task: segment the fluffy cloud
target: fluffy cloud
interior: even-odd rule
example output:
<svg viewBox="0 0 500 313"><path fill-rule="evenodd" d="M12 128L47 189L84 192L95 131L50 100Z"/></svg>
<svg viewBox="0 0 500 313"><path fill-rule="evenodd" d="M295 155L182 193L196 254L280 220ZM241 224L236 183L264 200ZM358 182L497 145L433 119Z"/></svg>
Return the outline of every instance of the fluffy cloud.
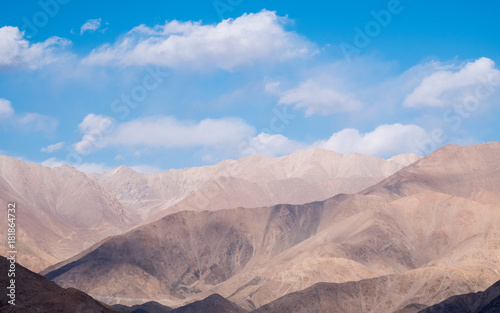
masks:
<svg viewBox="0 0 500 313"><path fill-rule="evenodd" d="M276 83L271 83L266 86L266 90L272 93L276 93L280 95L279 104L292 105L297 109L306 109L305 113L306 117L316 114L323 115L329 115L334 113L357 110L361 109L363 105L353 94L336 90L330 86L328 87L312 80L308 80L297 87L283 92L280 92Z"/></svg>
<svg viewBox="0 0 500 313"><path fill-rule="evenodd" d="M24 132L40 132L51 133L55 131L58 125L58 120L52 117L43 115L36 113L32 113L16 114L12 106L10 101L0 98L0 120L3 120L0 125L6 129L17 130Z"/></svg>
<svg viewBox="0 0 500 313"><path fill-rule="evenodd" d="M396 124L379 126L371 132L362 134L356 129L345 129L333 134L329 139L317 141L313 146L319 147L335 151L341 153L355 153L355 152L373 155L381 157L391 157L398 154L405 153L420 153L419 143L423 142L427 139L428 135L424 129L416 125L403 125L398 123Z"/></svg>
<svg viewBox="0 0 500 313"><path fill-rule="evenodd" d="M75 168L80 171L88 174L91 173L100 173L113 170L113 168L108 166L104 164L92 163L84 163L80 164L74 165ZM41 164L45 166L53 168L56 167L60 167L66 165L67 165L67 163L54 157L52 157L42 162Z"/></svg>
<svg viewBox="0 0 500 313"><path fill-rule="evenodd" d="M8 118L13 116L14 115L14 111L12 107L11 102L5 99L1 98L0 99L0 119L4 118Z"/></svg>
<svg viewBox="0 0 500 313"><path fill-rule="evenodd" d="M199 22L187 22L171 21L151 28L143 25L134 28L123 38L112 45L105 45L95 50L86 58L85 62L93 64L116 64L121 66L152 64L176 68L182 67L195 68L207 68L214 67L228 70L251 65L257 62L275 62L313 54L317 52L312 44L295 33L283 29L288 18L278 17L275 12L264 11L254 14L245 14L235 19L226 19L215 25L203 25Z"/></svg>
<svg viewBox="0 0 500 313"><path fill-rule="evenodd" d="M60 143L53 144L48 146L41 149L41 151L47 153L51 153L59 150L63 147L65 143L63 142L58 142Z"/></svg>
<svg viewBox="0 0 500 313"><path fill-rule="evenodd" d="M72 165L78 170L87 174L94 173L100 173L113 171L115 168L102 163L82 163L80 164ZM137 172L145 174L156 173L160 173L164 171L157 167L152 166L148 165L135 165L129 167ZM62 166L67 165L67 163L54 157L51 157L41 163L42 165L53 168Z"/></svg>
<svg viewBox="0 0 500 313"><path fill-rule="evenodd" d="M500 84L500 71L495 68L495 63L491 59L483 57L472 62L467 63L461 67L444 70L440 70L425 77L415 89L404 99L404 105L408 107L438 107L449 106L458 103L462 103L471 97L481 100L482 95L494 93Z"/></svg>
<svg viewBox="0 0 500 313"><path fill-rule="evenodd" d="M272 135L265 133L261 133L253 138L245 146L241 152L241 156L246 156L255 154L274 157L288 154L292 153L297 150L306 148L307 145L290 139L280 134L276 134Z"/></svg>
<svg viewBox="0 0 500 313"><path fill-rule="evenodd" d="M167 148L211 147L236 146L247 138L253 136L255 129L247 124L242 119L236 118L206 119L198 122L188 121L180 121L171 116L159 116L137 119L116 126L111 118L100 115L89 114L79 126L79 130L84 134L81 141L73 146L77 153L88 153L92 148L96 150L108 146L140 146L162 148Z"/></svg>
<svg viewBox="0 0 500 313"><path fill-rule="evenodd" d="M81 35L87 31L89 31L93 32L100 28L101 24L101 18L97 19L91 19L86 22L82 25L80 29L80 33Z"/></svg>
<svg viewBox="0 0 500 313"><path fill-rule="evenodd" d="M75 151L80 154L85 154L90 153L92 149L96 150L103 147L103 140L104 136L108 134L112 131L114 127L114 123L113 119L103 115L88 114L84 119L78 126L79 131L84 134L81 141L73 145Z"/></svg>
<svg viewBox="0 0 500 313"><path fill-rule="evenodd" d="M43 42L30 44L28 41L23 38L24 34L16 27L8 26L0 27L0 69L5 68L19 67L23 68L34 69L53 62L57 59L56 50L66 45L70 44L70 42L64 39L57 37L51 37Z"/></svg>

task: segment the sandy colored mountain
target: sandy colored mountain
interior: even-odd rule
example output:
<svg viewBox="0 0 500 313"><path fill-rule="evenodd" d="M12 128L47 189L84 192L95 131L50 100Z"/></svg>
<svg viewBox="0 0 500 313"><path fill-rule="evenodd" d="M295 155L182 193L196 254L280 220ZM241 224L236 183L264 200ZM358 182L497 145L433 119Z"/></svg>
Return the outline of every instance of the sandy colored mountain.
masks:
<svg viewBox="0 0 500 313"><path fill-rule="evenodd" d="M327 200L300 205L281 205L257 208L240 208L211 212L186 211L173 214L122 235L111 238L76 257L48 269L47 276L63 286L73 286L109 302L140 303L154 299L163 304L174 307L205 298L214 293L220 294L244 309L251 311L291 293L300 291L322 282L338 284L325 289L327 293L342 286L350 286L339 303L345 312L359 312L360 298L367 312L414 312L454 295L484 290L500 278L500 198L500 142L473 146L446 146L370 188L353 195L338 195Z"/></svg>
<svg viewBox="0 0 500 313"><path fill-rule="evenodd" d="M254 207L269 206L281 203L299 204L326 199L340 193L355 193L380 181L422 157L414 154L399 155L389 160L361 154L341 154L328 150L315 148L308 150L301 150L287 156L276 158L260 156L253 156L237 160L229 160L210 166L170 170L162 173L143 175L123 166L111 172L91 175L97 182L108 190L124 205L141 214L143 220L151 222L169 214L184 210L212 210L231 209L237 207Z"/></svg>
<svg viewBox="0 0 500 313"><path fill-rule="evenodd" d="M235 161L225 161L213 166L168 171L160 174L143 175L123 166L109 173L91 175L95 180L69 166L50 168L0 155L0 205L5 208L8 202L16 202L18 207L18 234L20 254L20 263L34 271L38 271L73 256L108 236L119 234L143 222L154 221L170 212L175 212L186 209L197 210L216 210L241 206L251 207L277 204L283 202L299 203L325 199L339 192L356 192L379 181L421 157L410 154L398 156L389 161L366 155L356 154L344 155L321 149L303 150L286 157L274 158L255 156ZM5 255L6 219L0 222L2 233L0 254Z"/></svg>
<svg viewBox="0 0 500 313"><path fill-rule="evenodd" d="M38 272L50 265L70 257L89 247L93 244L111 235L117 234L129 229L134 221L132 217L116 199L94 181L82 173L69 166L52 169L38 164L25 162L6 156L0 156L0 205L6 213L8 202L16 202L16 213L17 249L19 253L19 262L30 269ZM0 227L2 234L0 241L0 254L4 255L7 247L7 213L0 221Z"/></svg>
<svg viewBox="0 0 500 313"><path fill-rule="evenodd" d="M46 313L50 312L69 313L125 313L125 312L108 306L99 302L82 292L72 288L64 289L40 275L34 273L20 265L16 264L14 278L6 276L11 262L4 257L0 256L0 270L3 274L0 278L0 286L2 286L2 290L6 290L10 283L10 279L15 279L15 285L16 295L14 305L8 303L11 298L7 296L7 292L3 292L0 296L0 312L11 313L17 312L38 313Z"/></svg>

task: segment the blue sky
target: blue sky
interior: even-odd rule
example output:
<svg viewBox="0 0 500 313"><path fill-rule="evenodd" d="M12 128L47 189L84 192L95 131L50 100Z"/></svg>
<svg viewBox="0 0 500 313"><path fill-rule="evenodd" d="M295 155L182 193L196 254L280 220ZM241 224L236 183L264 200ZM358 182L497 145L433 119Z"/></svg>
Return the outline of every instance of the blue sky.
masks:
<svg viewBox="0 0 500 313"><path fill-rule="evenodd" d="M211 164L230 158L235 159L254 154L281 156L303 148L320 147L343 153L360 152L387 158L400 153L412 152L424 155L447 143L472 144L499 140L500 39L500 27L496 18L500 5L493 1L432 1L406 0L302 3L285 1L226 0L214 1L112 1L42 0L23 3L1 1L0 17L0 153L51 166L69 164L87 172L108 170L123 164L143 172L148 172Z"/></svg>

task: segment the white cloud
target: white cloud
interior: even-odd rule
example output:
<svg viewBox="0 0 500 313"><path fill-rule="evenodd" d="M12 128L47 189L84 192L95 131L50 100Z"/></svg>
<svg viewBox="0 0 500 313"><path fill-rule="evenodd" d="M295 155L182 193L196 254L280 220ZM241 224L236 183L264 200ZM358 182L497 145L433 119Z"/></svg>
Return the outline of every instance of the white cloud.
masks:
<svg viewBox="0 0 500 313"><path fill-rule="evenodd" d="M327 149L342 153L355 153L355 152L373 155L381 157L391 157L398 154L405 153L421 153L419 143L427 139L428 135L424 129L416 125L403 125L398 123L396 124L379 126L371 132L362 134L356 129L344 129L334 134L328 139L315 142L313 146Z"/></svg>
<svg viewBox="0 0 500 313"><path fill-rule="evenodd" d="M472 62L467 63L461 67L437 71L425 77L411 94L407 95L404 101L404 105L408 107L438 107L449 106L458 103L463 103L467 98L471 97L480 98L482 94L495 92L495 90L500 84L500 71L495 68L495 63L491 59L483 57Z"/></svg>
<svg viewBox="0 0 500 313"><path fill-rule="evenodd" d="M91 173L100 173L113 170L113 168L108 166L104 164L92 163L83 163L81 164L73 165L76 169L80 171L88 174ZM52 168L56 167L60 167L66 165L67 165L67 163L54 157L52 157L40 163L43 165Z"/></svg>
<svg viewBox="0 0 500 313"><path fill-rule="evenodd" d="M96 150L109 146L137 146L170 148L206 147L236 146L243 141L254 135L255 129L243 120L238 118L205 119L198 122L188 121L180 121L171 116L159 116L137 119L117 125L113 125L113 120L107 116L89 114L78 127L84 135L82 140L74 145L75 151L82 154L90 152L92 148Z"/></svg>
<svg viewBox="0 0 500 313"><path fill-rule="evenodd" d="M41 149L41 151L47 153L51 153L59 150L64 146L65 142L58 142L58 143L50 145Z"/></svg>
<svg viewBox="0 0 500 313"><path fill-rule="evenodd" d="M91 19L87 21L81 26L80 30L80 34L83 35L86 31L90 31L93 32L100 28L101 24L101 18L97 19Z"/></svg>
<svg viewBox="0 0 500 313"><path fill-rule="evenodd" d="M54 157L52 157L42 162L41 164L47 167L51 167L52 168L56 167L60 167L67 164L65 162Z"/></svg>
<svg viewBox="0 0 500 313"><path fill-rule="evenodd" d="M14 115L14 111L12 107L11 102L3 98L0 98L0 119L4 118L8 118L13 116Z"/></svg>
<svg viewBox="0 0 500 313"><path fill-rule="evenodd" d="M259 135L252 138L244 148L240 155L244 156L253 155L255 154L274 157L288 154L292 153L297 150L307 148L306 144L301 143L290 139L280 134L276 134L272 135L265 133L260 133Z"/></svg>
<svg viewBox="0 0 500 313"><path fill-rule="evenodd" d="M163 170L157 167L152 166L148 165L137 165L135 166L131 166L130 168L137 172L144 174L159 173L163 172Z"/></svg>
<svg viewBox="0 0 500 313"><path fill-rule="evenodd" d="M109 172L115 169L114 168L102 163L83 163L81 164L71 165L80 171L88 174L93 173L98 173ZM130 168L137 172L145 174L156 173L160 173L164 171L157 167L152 166L148 165L136 165L134 166L130 166ZM67 163L54 157L51 157L41 163L42 165L53 168L62 166L67 165Z"/></svg>
<svg viewBox="0 0 500 313"><path fill-rule="evenodd" d="M79 125L78 128L80 132L84 134L80 142L73 145L75 151L80 154L85 154L90 153L92 149L96 150L102 148L104 136L108 134L112 131L114 127L114 123L113 119L103 115L88 114L84 119Z"/></svg>
<svg viewBox="0 0 500 313"><path fill-rule="evenodd" d="M53 62L57 59L56 50L62 47L70 44L70 41L57 37L51 37L43 42L30 44L27 40L24 39L24 34L16 27L8 26L0 27L0 68L7 68L16 67L32 69L36 69L42 66Z"/></svg>
<svg viewBox="0 0 500 313"><path fill-rule="evenodd" d="M279 91L279 84L273 83L266 85L266 91L272 93L276 93L280 95L279 104L294 105L295 110L304 108L306 110L305 115L307 117L315 114L324 115L329 115L334 113L358 110L362 108L363 106L362 102L358 100L354 94L337 90L331 86L325 86L318 82L311 80L307 80L299 85L298 87L282 92Z"/></svg>
<svg viewBox="0 0 500 313"><path fill-rule="evenodd" d="M35 113L24 113L26 114L16 115L15 120L12 120L14 127L21 129L26 132L45 132L50 133L55 131L58 125L58 120L52 117Z"/></svg>
<svg viewBox="0 0 500 313"><path fill-rule="evenodd" d="M24 132L41 132L50 133L55 131L58 125L58 120L52 117L35 113L30 113L16 114L12 106L10 101L2 98L0 101L0 119L5 119L0 126L13 130L18 130Z"/></svg>
<svg viewBox="0 0 500 313"><path fill-rule="evenodd" d="M151 28L143 25L134 28L123 38L112 45L105 45L93 51L84 61L93 64L109 64L126 66L152 64L176 68L182 67L193 68L219 68L230 70L251 65L257 62L278 62L298 57L308 56L317 52L313 44L293 32L284 30L284 23L289 22L287 18L276 16L275 12L265 10L254 14L245 14L235 19L226 19L215 25L203 25L199 22L186 22L172 21Z"/></svg>

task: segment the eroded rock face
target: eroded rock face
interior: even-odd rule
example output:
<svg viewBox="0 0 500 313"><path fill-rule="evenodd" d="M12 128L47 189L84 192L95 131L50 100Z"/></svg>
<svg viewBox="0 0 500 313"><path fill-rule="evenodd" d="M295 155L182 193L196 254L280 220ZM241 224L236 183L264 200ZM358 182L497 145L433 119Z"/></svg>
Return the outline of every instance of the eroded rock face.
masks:
<svg viewBox="0 0 500 313"><path fill-rule="evenodd" d="M454 295L483 290L499 279L500 247L500 198L500 144L495 143L474 147L448 146L404 169L377 185L357 194L341 195L322 201L298 205L279 205L257 208L241 208L212 212L180 212L108 240L81 255L47 270L48 276L64 286L74 286L94 295L116 300L142 303L151 299L162 300L173 308L218 293L237 305L249 311L273 305L273 310L289 303L290 312L302 305L304 312L327 312L329 305L337 305L340 312L359 312L359 306L366 308L376 307L375 312L415 312L425 306L432 305ZM277 298L303 291L303 297L274 303ZM307 289L319 283L329 283L316 290ZM346 297L335 297L340 293Z"/></svg>
<svg viewBox="0 0 500 313"><path fill-rule="evenodd" d="M448 312L461 313L493 313L500 312L500 280L483 292L472 293L454 296L442 302L419 311L419 313L444 313Z"/></svg>
<svg viewBox="0 0 500 313"><path fill-rule="evenodd" d="M73 313L124 313L124 311L112 308L95 300L86 294L78 290L72 288L64 289L40 275L34 273L20 265L16 264L15 278L16 296L14 305L7 303L11 299L7 297L7 293L3 291L0 297L0 312L50 312ZM0 271L6 274L10 264L5 257L0 257ZM7 275L0 275L0 285L4 291L6 288L10 279Z"/></svg>
<svg viewBox="0 0 500 313"><path fill-rule="evenodd" d="M0 207L7 208L7 202L15 202L17 207L16 217L19 222L17 226L18 238L23 245L19 245L19 262L30 269L36 271L40 271L48 266L66 259L90 247L95 243L109 236L119 234L131 228L135 220L134 214L124 208L121 203L106 190L84 174L69 166L50 168L38 164L25 162L6 156L0 156ZM0 251L3 255L6 247L7 229L6 219L1 219L0 224L0 229L2 233L0 240Z"/></svg>

